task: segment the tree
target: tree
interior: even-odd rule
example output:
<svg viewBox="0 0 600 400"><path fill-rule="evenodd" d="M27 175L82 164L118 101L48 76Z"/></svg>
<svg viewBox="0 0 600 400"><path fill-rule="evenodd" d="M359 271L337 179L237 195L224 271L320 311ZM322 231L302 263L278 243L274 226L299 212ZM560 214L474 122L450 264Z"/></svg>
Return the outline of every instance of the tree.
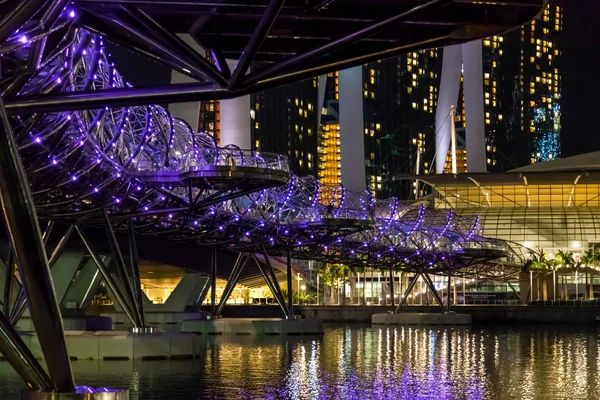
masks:
<svg viewBox="0 0 600 400"><path fill-rule="evenodd" d="M588 298L593 300L593 285L590 281L589 276L590 278L591 266L592 266L600 261L600 254L595 254L592 250L588 250L581 256L579 264L585 268L587 268L586 273L586 290L588 293Z"/></svg>
<svg viewBox="0 0 600 400"><path fill-rule="evenodd" d="M538 276L540 271L546 271L549 267L549 261L546 257L546 255L542 249L538 248L536 252L532 250L529 252L530 256L529 260L524 264L523 269L523 273L530 273L530 301L533 301L533 271L538 271ZM536 277L538 284L538 301L539 299L539 277ZM544 285L545 288L545 282Z"/></svg>
<svg viewBox="0 0 600 400"><path fill-rule="evenodd" d="M559 250L555 259L555 267L557 268L561 267L567 269L574 268L576 263L572 252L566 252ZM568 293L568 288L565 288L565 284L564 273L563 274L563 288L562 292L563 292L561 297L569 298Z"/></svg>

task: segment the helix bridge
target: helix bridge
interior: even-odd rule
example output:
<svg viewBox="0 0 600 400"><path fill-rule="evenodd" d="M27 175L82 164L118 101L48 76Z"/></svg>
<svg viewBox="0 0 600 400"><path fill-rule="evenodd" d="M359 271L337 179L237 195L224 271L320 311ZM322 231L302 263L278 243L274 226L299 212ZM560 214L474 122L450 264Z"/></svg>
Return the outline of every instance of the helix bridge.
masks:
<svg viewBox="0 0 600 400"><path fill-rule="evenodd" d="M415 270L425 268L435 271L451 268L480 275L495 264L488 261L506 259L516 254L506 242L483 237L478 216L472 219L456 216L452 210L431 210L424 206L405 206L396 198L376 199L367 191L360 193L348 191L341 185L325 186L313 177L300 177L290 174L286 156L243 149L233 145L218 147L211 136L194 130L184 121L174 117L161 105L149 105L29 115L12 119L16 142L26 170L39 219L83 226L109 226L117 232L132 227L136 235L187 242L192 245L246 252L263 251L270 255L284 255L290 249L292 258L386 269ZM57 44L55 51L42 62L21 89L20 93L72 92L128 87L127 83L107 56L102 37L81 29L74 29ZM16 66L38 57L36 43L25 32L10 45Z"/></svg>
<svg viewBox="0 0 600 400"><path fill-rule="evenodd" d="M543 0L520 2L445 0L382 2L377 6L357 3L271 0L248 7L228 1L208 2L161 0L10 0L0 1L0 194L10 249L6 262L8 283L13 281L15 265L22 287L11 308L5 293L0 320L0 351L32 389L75 393L61 318L50 271L75 231L134 327L145 327L135 238L150 238L239 253L226 291L230 292L244 264L260 255L267 265L271 256L286 256L289 267L291 258L420 274L432 286L428 273L481 278L504 278L518 274L524 261L526 248L484 236L479 218L459 217L452 211L403 204L396 198L376 199L368 192L352 192L340 185L326 186L313 177L301 177L291 174L286 156L240 148L230 143L219 148L211 136L196 131L158 104L232 98L287 83L417 50L459 43L496 34L533 19L545 4ZM137 89L128 83L106 53L106 39L195 79L196 83ZM39 365L13 327L28 306L46 362L48 373ZM87 234L93 228L104 229L113 260L106 265ZM285 309L283 295L271 268L260 270L287 317L291 317L291 290L288 294L289 309ZM212 62L185 44L176 34L200 27L197 38L211 55ZM45 248L55 223L68 226L61 239L47 257ZM123 257L117 235L127 234L130 256ZM323 37L313 36L315 21L322 21ZM239 61L231 72L224 57ZM263 66L247 72L254 61Z"/></svg>

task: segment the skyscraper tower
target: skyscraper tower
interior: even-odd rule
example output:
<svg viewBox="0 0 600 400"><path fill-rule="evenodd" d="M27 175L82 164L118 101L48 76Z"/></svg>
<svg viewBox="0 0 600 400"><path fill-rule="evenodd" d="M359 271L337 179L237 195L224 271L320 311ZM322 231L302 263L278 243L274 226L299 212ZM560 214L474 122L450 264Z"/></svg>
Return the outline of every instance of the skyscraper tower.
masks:
<svg viewBox="0 0 600 400"><path fill-rule="evenodd" d="M450 145L450 129L449 112L450 106L456 104L456 121L459 138L464 137L466 143L465 154L458 155L467 159L467 172L503 171L531 163L553 159L560 157L560 96L561 90L560 57L560 33L562 29L562 9L552 1L537 19L515 31L458 46L444 48L444 61L440 91L440 99L436 113L436 173L444 172L444 161Z"/></svg>

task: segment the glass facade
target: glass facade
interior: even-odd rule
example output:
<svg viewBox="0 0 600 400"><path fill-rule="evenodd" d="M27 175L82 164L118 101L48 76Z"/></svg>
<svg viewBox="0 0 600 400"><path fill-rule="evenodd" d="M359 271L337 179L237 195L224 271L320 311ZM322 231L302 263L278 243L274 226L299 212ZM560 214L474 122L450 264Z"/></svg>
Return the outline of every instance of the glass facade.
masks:
<svg viewBox="0 0 600 400"><path fill-rule="evenodd" d="M313 78L252 94L250 111L252 143L255 150L288 155L291 170L300 176L309 175L316 175L318 166L317 155L317 148L319 140L318 129L318 78Z"/></svg>

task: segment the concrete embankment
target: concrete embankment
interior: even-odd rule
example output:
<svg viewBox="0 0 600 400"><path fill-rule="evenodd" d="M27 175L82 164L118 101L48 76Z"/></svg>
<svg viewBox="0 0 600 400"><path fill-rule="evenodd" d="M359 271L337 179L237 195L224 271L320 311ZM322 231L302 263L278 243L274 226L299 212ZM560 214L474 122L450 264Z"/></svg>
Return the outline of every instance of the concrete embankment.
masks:
<svg viewBox="0 0 600 400"><path fill-rule="evenodd" d="M600 307L572 306L489 306L482 305L471 306L453 306L453 312L471 315L472 324L483 323L497 323L501 324L520 323L550 323L567 324L571 323L582 324L596 323L596 318L600 316ZM391 311L393 307L377 306L298 306L295 312L305 318L319 319L325 322L361 322L370 323L373 314ZM423 313L440 312L440 307L418 306L403 307L402 312L416 312Z"/></svg>

